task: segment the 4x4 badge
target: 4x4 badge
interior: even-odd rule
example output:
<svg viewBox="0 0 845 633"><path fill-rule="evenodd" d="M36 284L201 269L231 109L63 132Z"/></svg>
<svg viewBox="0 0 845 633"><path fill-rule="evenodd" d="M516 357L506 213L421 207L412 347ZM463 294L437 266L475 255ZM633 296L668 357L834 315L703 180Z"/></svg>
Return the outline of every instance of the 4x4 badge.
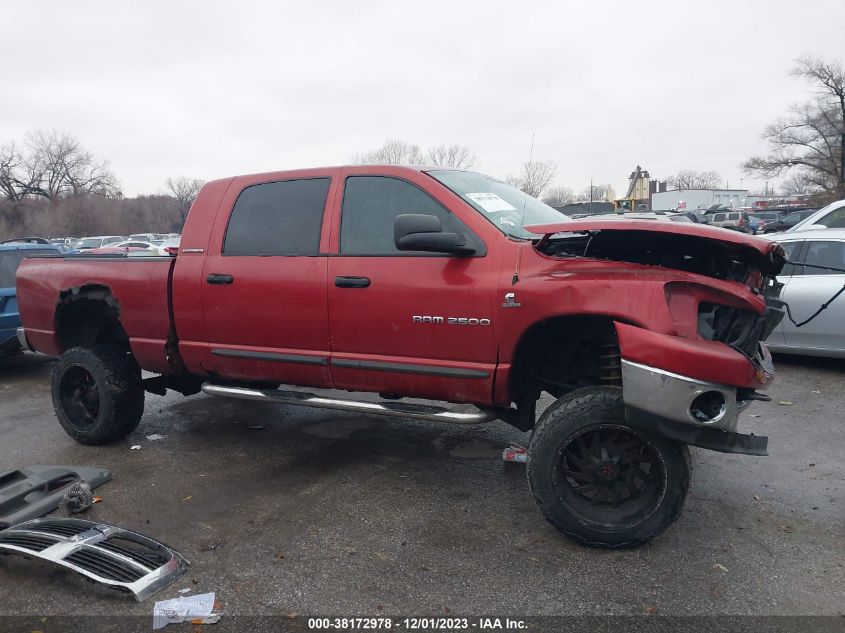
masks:
<svg viewBox="0 0 845 633"><path fill-rule="evenodd" d="M517 302L516 297L514 292L509 292L505 294L504 301L502 305L503 308L510 308L521 307L521 303Z"/></svg>

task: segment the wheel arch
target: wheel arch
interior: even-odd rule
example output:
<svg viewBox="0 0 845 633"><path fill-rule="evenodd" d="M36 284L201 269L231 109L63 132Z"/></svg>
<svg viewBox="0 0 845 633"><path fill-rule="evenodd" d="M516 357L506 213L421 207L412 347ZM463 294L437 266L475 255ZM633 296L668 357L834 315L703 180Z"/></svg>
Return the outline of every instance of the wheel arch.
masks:
<svg viewBox="0 0 845 633"><path fill-rule="evenodd" d="M507 380L507 398L518 405L537 400L541 391L546 391L557 397L579 387L601 384L621 385L621 376L611 364L618 364L618 347L614 322L620 322L639 325L631 320L607 313L578 313L552 316L533 323L522 332L513 350L511 365ZM610 355L614 358L601 358Z"/></svg>
<svg viewBox="0 0 845 633"><path fill-rule="evenodd" d="M61 291L55 313L55 330L62 352L73 347L91 347L95 344L106 343L122 346L129 350L129 338L120 320L120 304L107 285L91 283Z"/></svg>

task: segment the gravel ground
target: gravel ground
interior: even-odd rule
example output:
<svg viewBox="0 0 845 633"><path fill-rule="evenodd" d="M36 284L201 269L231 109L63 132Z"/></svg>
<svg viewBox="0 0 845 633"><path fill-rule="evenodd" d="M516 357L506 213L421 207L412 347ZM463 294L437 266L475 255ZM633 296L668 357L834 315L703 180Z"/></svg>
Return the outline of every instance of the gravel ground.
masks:
<svg viewBox="0 0 845 633"><path fill-rule="evenodd" d="M103 448L75 444L55 421L48 390L52 361L34 354L0 361L0 469L37 464L89 464L110 468L115 478L97 490L104 498L87 517L128 527L168 543L192 562L188 574L155 597L175 598L184 587L196 593L215 591L226 615L353 614L641 615L844 615L845 509L843 361L780 357L772 403L755 403L744 417L743 429L770 436L769 458L717 454L693 449L693 483L683 516L660 539L633 551L599 551L576 545L547 525L530 497L522 466L502 464L501 450L511 442L527 443L528 436L502 423L463 428L201 396L147 396L146 414L138 430L126 440ZM128 597L85 582L73 574L18 557L0 558L0 615L151 615L153 599L139 605ZM167 436L154 442L145 438L155 432Z"/></svg>

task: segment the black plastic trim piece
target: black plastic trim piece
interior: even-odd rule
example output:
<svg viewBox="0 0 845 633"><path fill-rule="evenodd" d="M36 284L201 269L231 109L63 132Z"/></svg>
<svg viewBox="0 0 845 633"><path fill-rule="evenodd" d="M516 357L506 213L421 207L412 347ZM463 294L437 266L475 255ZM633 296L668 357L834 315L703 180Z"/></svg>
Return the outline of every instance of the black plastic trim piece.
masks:
<svg viewBox="0 0 845 633"><path fill-rule="evenodd" d="M637 427L666 437L681 442L702 448L719 452L760 456L767 456L768 437L742 434L677 422L633 407L625 406L626 421Z"/></svg>
<svg viewBox="0 0 845 633"><path fill-rule="evenodd" d="M268 352L259 352L244 350L222 349L216 348L212 350L212 354L217 356L276 362L304 364L309 365L319 365L326 366L328 363L328 358L324 357Z"/></svg>
<svg viewBox="0 0 845 633"><path fill-rule="evenodd" d="M480 370L460 369L456 368L378 361L365 361L333 358L330 364L341 368L364 369L402 373L425 375L443 376L457 378L488 378L490 373Z"/></svg>

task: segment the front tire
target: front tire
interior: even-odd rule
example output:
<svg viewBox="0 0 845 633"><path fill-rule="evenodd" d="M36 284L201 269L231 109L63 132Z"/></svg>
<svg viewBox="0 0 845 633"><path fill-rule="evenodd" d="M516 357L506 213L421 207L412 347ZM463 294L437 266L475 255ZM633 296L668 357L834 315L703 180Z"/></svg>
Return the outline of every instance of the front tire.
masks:
<svg viewBox="0 0 845 633"><path fill-rule="evenodd" d="M137 428L143 413L144 403L144 393L140 368L134 358L122 347L106 344L98 344L89 348L77 347L66 350L53 370L51 391L54 408L60 424L73 439L82 444L97 445L121 439Z"/></svg>
<svg viewBox="0 0 845 633"><path fill-rule="evenodd" d="M589 546L607 548L633 547L649 541L664 531L680 514L689 488L690 474L688 451L686 445L645 432L626 423L621 389L614 387L589 387L572 392L561 398L545 411L534 430L529 447L527 473L530 488L546 519L568 536Z"/></svg>

